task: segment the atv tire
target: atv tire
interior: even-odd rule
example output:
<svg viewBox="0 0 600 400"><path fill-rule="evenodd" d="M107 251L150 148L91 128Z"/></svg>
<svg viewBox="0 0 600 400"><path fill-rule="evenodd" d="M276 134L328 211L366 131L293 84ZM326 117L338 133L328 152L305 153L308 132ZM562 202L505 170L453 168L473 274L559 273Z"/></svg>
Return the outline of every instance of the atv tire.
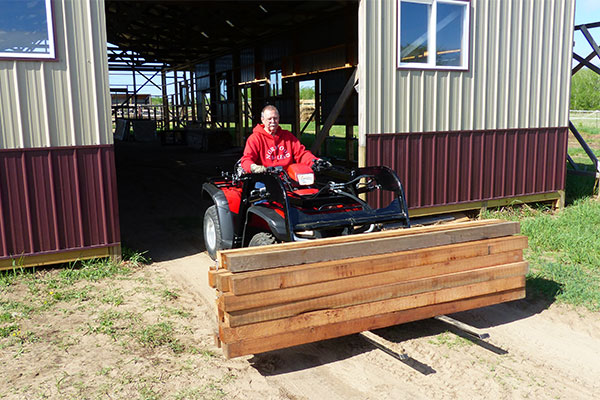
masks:
<svg viewBox="0 0 600 400"><path fill-rule="evenodd" d="M249 243L249 247L268 245L277 243L277 238L276 240L275 236L270 233L266 232L259 232L254 235L251 239Z"/></svg>
<svg viewBox="0 0 600 400"><path fill-rule="evenodd" d="M211 259L216 260L217 251L221 250L224 248L223 244L221 226L218 217L216 205L211 205L206 211L204 216L203 227L204 241L206 250Z"/></svg>

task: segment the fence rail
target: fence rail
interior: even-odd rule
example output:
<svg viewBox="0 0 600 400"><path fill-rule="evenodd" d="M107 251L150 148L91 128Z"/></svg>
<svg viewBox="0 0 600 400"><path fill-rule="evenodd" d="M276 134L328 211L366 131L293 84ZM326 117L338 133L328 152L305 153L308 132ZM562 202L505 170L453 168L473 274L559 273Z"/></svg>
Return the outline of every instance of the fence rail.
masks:
<svg viewBox="0 0 600 400"><path fill-rule="evenodd" d="M581 124L590 127L600 128L600 110L570 110L570 120L577 125Z"/></svg>

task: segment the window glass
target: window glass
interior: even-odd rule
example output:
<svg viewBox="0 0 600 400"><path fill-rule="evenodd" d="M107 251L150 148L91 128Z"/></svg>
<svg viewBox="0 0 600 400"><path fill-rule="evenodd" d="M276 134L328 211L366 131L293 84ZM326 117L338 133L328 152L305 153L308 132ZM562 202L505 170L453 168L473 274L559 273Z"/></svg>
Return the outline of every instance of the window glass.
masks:
<svg viewBox="0 0 600 400"><path fill-rule="evenodd" d="M0 0L0 57L9 58L54 58L55 54L50 0Z"/></svg>
<svg viewBox="0 0 600 400"><path fill-rule="evenodd" d="M417 69L464 69L468 67L469 33L470 2L462 0L398 0L398 67Z"/></svg>
<svg viewBox="0 0 600 400"><path fill-rule="evenodd" d="M220 101L226 101L228 100L227 81L226 76L219 81L219 87Z"/></svg>
<svg viewBox="0 0 600 400"><path fill-rule="evenodd" d="M437 22L436 27L437 31L436 36L437 45L436 54L436 65L441 66L460 66L461 64L463 30L463 26L465 7L460 5L450 4L438 3L437 8Z"/></svg>
<svg viewBox="0 0 600 400"><path fill-rule="evenodd" d="M430 6L426 4L422 4L407 2L401 2L401 30L400 34L401 42L401 63L427 63L428 29L428 23L430 10Z"/></svg>
<svg viewBox="0 0 600 400"><path fill-rule="evenodd" d="M271 70L269 74L270 88L270 95L273 96L278 96L282 94L282 71L280 70Z"/></svg>

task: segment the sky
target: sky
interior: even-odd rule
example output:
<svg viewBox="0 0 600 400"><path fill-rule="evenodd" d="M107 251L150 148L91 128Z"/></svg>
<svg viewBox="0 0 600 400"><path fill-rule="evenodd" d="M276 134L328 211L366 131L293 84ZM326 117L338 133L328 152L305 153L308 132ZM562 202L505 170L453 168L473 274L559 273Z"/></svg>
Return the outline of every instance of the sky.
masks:
<svg viewBox="0 0 600 400"><path fill-rule="evenodd" d="M576 0L575 19L575 25L600 21L600 0ZM574 39L574 51L583 57L587 56L591 50L591 47L581 33L577 32L576 31ZM125 76L111 76L111 85L118 85L120 88L127 84L131 85L131 73ZM160 91L153 86L147 85L140 91L143 93L148 93L154 95L160 95ZM595 28L590 31L597 41L600 41L600 28ZM600 64L599 60L597 58L593 63ZM156 83L160 85L160 79ZM137 80L142 82L142 79Z"/></svg>
<svg viewBox="0 0 600 400"><path fill-rule="evenodd" d="M600 22L600 0L576 0L575 21L575 25L596 22ZM591 52L592 48L581 32L575 32L574 39L574 52L583 57L586 57ZM595 28L590 30L590 31L596 42L600 42L600 28ZM596 57L593 61L594 64L600 64L600 60Z"/></svg>

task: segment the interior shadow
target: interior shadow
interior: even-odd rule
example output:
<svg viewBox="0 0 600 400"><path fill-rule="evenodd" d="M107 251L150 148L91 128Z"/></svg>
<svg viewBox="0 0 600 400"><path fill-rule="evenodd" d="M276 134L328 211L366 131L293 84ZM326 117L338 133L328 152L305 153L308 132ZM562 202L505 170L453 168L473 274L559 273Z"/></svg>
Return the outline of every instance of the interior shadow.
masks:
<svg viewBox="0 0 600 400"><path fill-rule="evenodd" d="M202 198L202 185L210 176L218 176L222 170L231 171L235 162L241 157L241 148L236 148L218 153L204 153L186 146L162 146L158 143L118 142L114 144L117 176L121 238L122 244L138 252L148 251L147 255L154 261L162 261L180 258L204 251L203 231L202 224L205 210L211 205L210 200Z"/></svg>

